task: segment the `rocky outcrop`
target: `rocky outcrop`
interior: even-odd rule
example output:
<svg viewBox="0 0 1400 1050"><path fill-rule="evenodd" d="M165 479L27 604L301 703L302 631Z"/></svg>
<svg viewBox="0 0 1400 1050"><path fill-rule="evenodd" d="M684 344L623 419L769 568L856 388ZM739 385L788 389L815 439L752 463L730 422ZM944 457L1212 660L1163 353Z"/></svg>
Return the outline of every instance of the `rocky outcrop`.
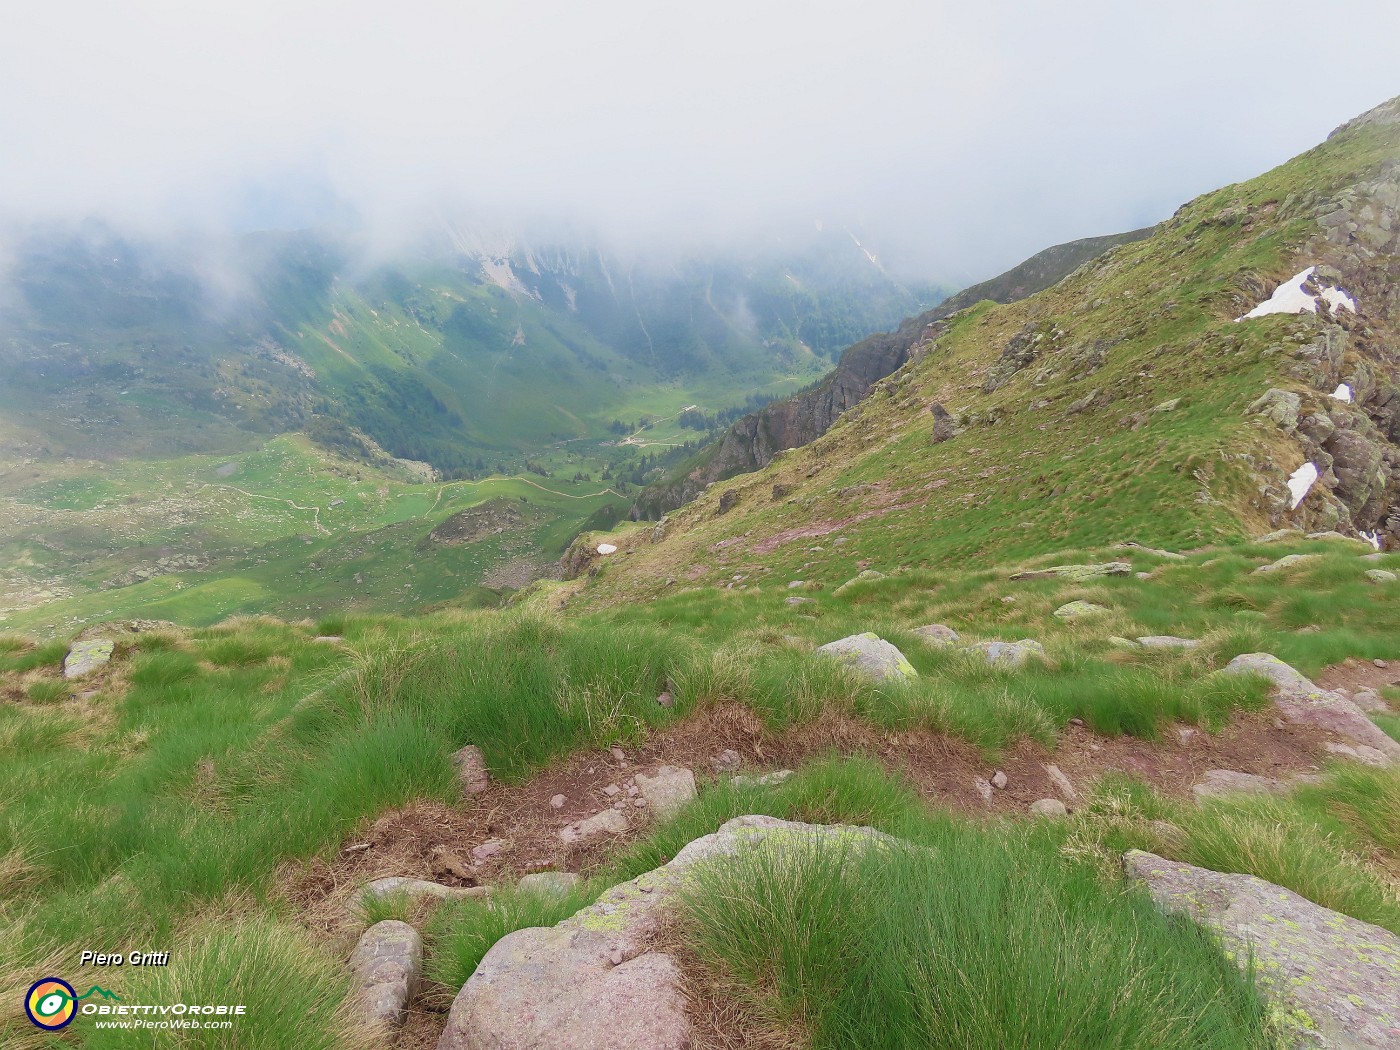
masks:
<svg viewBox="0 0 1400 1050"><path fill-rule="evenodd" d="M717 832L689 843L670 863L605 892L596 903L553 927L517 930L493 945L455 999L437 1050L661 1050L687 1050L693 1043L677 961L653 946L671 905L695 866L703 862L729 862L749 852L827 845L860 849L898 841L868 828L800 824L763 816L743 816L727 822Z"/></svg>
<svg viewBox="0 0 1400 1050"><path fill-rule="evenodd" d="M1241 968L1251 963L1261 991L1280 1007L1273 1015L1289 1029L1292 1045L1353 1050L1383 1050L1400 1045L1400 936L1318 905L1291 891L1249 875L1217 873L1133 849L1123 858L1127 875L1145 884L1157 906L1168 913L1185 915L1213 931Z"/></svg>
<svg viewBox="0 0 1400 1050"><path fill-rule="evenodd" d="M1400 759L1400 743L1391 738L1374 723L1351 701L1336 693L1321 689L1289 665L1267 653L1255 653L1236 656L1222 671L1226 674L1255 674L1268 678L1275 687L1275 705L1287 720L1295 723L1310 724L1348 738L1355 743L1375 749L1392 762Z"/></svg>
<svg viewBox="0 0 1400 1050"><path fill-rule="evenodd" d="M1130 562L1109 562L1097 564L1052 566L1048 568L1019 571L1009 578L1014 581L1023 581L1047 579L1062 579L1074 582L1081 582L1099 578L1129 575L1133 570Z"/></svg>
<svg viewBox="0 0 1400 1050"><path fill-rule="evenodd" d="M736 422L722 437L674 475L645 489L631 510L633 519L655 518L694 499L712 483L765 467L779 451L806 445L828 430L840 415L863 399L875 383L894 372L938 337L943 319L986 299L1008 304L1052 286L1082 265L1117 246L1150 236L1151 228L1121 234L1083 239L1048 248L999 276L964 290L930 311L904 322L896 331L874 335L844 351L834 371L809 389L772 403ZM947 440L957 429L945 411L941 420L935 410L934 440Z"/></svg>

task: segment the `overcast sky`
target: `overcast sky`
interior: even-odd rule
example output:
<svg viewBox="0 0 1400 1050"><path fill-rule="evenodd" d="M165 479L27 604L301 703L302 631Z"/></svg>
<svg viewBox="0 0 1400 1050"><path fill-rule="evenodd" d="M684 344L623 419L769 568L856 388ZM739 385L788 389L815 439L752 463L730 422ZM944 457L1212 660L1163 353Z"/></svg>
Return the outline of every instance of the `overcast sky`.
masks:
<svg viewBox="0 0 1400 1050"><path fill-rule="evenodd" d="M382 230L408 226L436 207L571 217L632 237L677 238L707 231L738 237L765 224L860 223L900 268L934 277L972 279L998 270L1051 243L1153 223L1195 194L1260 172L1320 141L1334 126L1400 92L1400 3L1227 0L1014 2L714 0L678 4L657 0L454 0L38 0L7 5L0 49L0 209L31 218L94 214L151 228L304 225L350 214Z"/></svg>

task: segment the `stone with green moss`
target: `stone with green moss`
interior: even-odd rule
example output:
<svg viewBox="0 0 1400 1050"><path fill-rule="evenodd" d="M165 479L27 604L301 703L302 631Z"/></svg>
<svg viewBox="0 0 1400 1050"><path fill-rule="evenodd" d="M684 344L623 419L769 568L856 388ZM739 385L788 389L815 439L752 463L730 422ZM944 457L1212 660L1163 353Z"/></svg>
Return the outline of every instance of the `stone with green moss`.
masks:
<svg viewBox="0 0 1400 1050"><path fill-rule="evenodd" d="M865 675L878 681L889 680L905 680L917 677L917 672L896 646L872 633L865 633L846 637L819 647L816 652L826 657L837 659Z"/></svg>
<svg viewBox="0 0 1400 1050"><path fill-rule="evenodd" d="M1261 990L1274 1004L1273 1016L1280 1021L1296 1046L1378 1050L1400 1046L1400 936L1318 905L1293 892L1250 875L1218 873L1134 850L1123 858L1128 875L1146 884L1154 901L1166 912L1185 914L1217 934L1227 955L1243 967L1251 958Z"/></svg>

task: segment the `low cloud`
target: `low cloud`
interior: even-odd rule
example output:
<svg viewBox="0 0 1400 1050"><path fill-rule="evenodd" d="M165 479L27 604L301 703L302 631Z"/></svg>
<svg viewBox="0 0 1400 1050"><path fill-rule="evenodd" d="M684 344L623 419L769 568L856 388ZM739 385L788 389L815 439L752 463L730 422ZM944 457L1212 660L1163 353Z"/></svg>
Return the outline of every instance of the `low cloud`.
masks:
<svg viewBox="0 0 1400 1050"><path fill-rule="evenodd" d="M531 4L262 0L191 4L172 0L59 0L9 13L0 51L0 210L21 221L96 215L150 232L352 224L385 245L401 244L449 216L485 216L491 224L571 222L631 240L740 239L824 222L861 228L901 271L972 281L1056 241L1150 224L1196 193L1255 174L1314 144L1338 123L1396 93L1392 42L1400 37L1400 10L1386 2L1313 5L1284 0L1160 5L908 2L719 2L702 5L541 0ZM1323 59L1317 27L1324 18L1346 60Z"/></svg>

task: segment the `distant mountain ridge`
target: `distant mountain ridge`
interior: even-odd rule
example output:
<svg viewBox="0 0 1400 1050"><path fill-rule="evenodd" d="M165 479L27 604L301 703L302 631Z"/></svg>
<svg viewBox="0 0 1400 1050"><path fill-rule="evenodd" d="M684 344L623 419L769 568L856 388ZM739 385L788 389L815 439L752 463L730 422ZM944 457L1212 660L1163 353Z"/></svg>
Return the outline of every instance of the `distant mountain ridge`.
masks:
<svg viewBox="0 0 1400 1050"><path fill-rule="evenodd" d="M873 335L843 351L834 371L805 391L774 402L736 421L722 437L669 476L645 489L632 508L633 519L656 518L692 499L712 483L765 467L778 452L808 444L830 428L837 418L864 398L875 383L903 367L916 347L932 337L935 323L986 299L1006 304L1045 289L1113 247L1150 236L1151 227L1122 234L1085 238L1047 248L1002 274L957 293L929 311L906 320L894 331Z"/></svg>

